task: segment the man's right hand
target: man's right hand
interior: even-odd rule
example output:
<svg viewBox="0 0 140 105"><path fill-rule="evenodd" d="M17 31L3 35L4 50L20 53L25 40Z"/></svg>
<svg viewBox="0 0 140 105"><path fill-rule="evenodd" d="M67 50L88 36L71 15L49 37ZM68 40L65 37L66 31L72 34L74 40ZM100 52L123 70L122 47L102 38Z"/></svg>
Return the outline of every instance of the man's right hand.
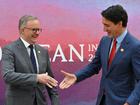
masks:
<svg viewBox="0 0 140 105"><path fill-rule="evenodd" d="M58 81L55 80L55 79L48 75L48 73L43 73L45 74L37 74L37 80L38 82L46 85L51 88L58 86Z"/></svg>
<svg viewBox="0 0 140 105"><path fill-rule="evenodd" d="M64 76L65 76L63 80L60 84L59 86L61 90L62 89L68 88L76 82L77 78L75 75L64 71L61 71L61 74L62 72Z"/></svg>

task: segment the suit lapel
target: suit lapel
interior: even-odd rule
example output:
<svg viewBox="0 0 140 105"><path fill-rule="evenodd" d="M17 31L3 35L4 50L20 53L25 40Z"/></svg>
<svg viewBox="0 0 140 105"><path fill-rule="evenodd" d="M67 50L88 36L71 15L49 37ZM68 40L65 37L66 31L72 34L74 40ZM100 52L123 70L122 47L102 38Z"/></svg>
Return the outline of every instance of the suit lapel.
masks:
<svg viewBox="0 0 140 105"><path fill-rule="evenodd" d="M38 47L39 46L35 45L35 49L37 57L39 68L39 73L41 69L40 67L42 66L40 66L41 64L41 52Z"/></svg>
<svg viewBox="0 0 140 105"><path fill-rule="evenodd" d="M104 47L104 53L105 51L104 56L105 57L103 57L105 61L105 68L107 73L108 69L108 60L110 48L112 40L111 38L108 38L107 42Z"/></svg>
<svg viewBox="0 0 140 105"><path fill-rule="evenodd" d="M28 67L29 65L29 69L33 74L34 72L31 61L29 55L25 46L21 40L22 39L18 39L17 42L17 47L19 50L19 54L20 52L22 56L20 57L24 57L23 58L27 64Z"/></svg>

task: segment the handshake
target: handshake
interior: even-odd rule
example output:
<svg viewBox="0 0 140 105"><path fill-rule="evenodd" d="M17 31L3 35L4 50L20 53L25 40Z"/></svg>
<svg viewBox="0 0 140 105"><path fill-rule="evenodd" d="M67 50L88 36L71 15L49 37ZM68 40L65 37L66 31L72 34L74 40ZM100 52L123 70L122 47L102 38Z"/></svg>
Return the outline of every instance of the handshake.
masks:
<svg viewBox="0 0 140 105"><path fill-rule="evenodd" d="M64 89L68 88L76 82L77 78L74 74L69 73L62 70L61 72L64 76L64 78L60 84L59 85L60 89ZM58 81L53 78L52 77L48 75L48 73L44 74L37 74L37 80L38 82L46 85L51 88L58 86Z"/></svg>

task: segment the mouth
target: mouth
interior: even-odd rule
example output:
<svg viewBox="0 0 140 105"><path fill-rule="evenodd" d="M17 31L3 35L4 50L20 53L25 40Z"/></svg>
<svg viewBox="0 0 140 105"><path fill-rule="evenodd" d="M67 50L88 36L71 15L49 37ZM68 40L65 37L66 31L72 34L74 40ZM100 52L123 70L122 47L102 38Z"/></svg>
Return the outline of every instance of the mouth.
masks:
<svg viewBox="0 0 140 105"><path fill-rule="evenodd" d="M40 35L36 34L31 36L33 37L31 38L36 38Z"/></svg>

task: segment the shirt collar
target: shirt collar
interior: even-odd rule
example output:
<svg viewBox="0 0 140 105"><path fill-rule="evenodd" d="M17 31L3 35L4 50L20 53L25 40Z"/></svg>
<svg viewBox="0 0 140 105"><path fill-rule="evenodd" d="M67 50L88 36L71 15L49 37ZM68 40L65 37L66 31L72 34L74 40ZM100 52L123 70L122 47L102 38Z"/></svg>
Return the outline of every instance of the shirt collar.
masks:
<svg viewBox="0 0 140 105"><path fill-rule="evenodd" d="M26 48L28 48L30 44L21 37L20 36L21 41L22 41Z"/></svg>
<svg viewBox="0 0 140 105"><path fill-rule="evenodd" d="M122 42L128 31L127 30L126 28L125 30L120 36L116 38L118 44Z"/></svg>

